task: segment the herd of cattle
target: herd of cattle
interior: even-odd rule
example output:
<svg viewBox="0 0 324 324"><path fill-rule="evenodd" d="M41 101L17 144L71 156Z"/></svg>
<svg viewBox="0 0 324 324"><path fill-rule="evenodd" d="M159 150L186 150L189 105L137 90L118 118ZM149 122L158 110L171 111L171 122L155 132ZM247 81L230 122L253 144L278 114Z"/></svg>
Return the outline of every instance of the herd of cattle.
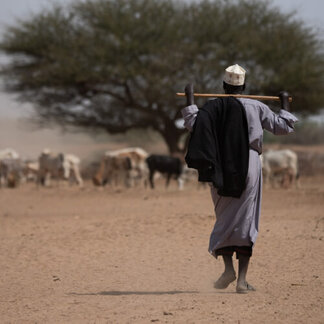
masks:
<svg viewBox="0 0 324 324"><path fill-rule="evenodd" d="M155 187L154 180L159 177L166 176L166 187L172 178L177 180L179 189L183 188L184 183L197 178L195 170L186 168L183 158L165 155L149 154L141 148L135 148L126 148L118 150L105 152L101 158L99 165L92 177L93 184L97 186L102 186L109 185L114 186L123 185L127 187L134 187L142 184L146 187L149 184L151 188ZM22 160L17 152L12 149L0 150L0 187L16 187L20 184L33 181L38 185L46 186L50 186L51 181L56 181L58 185L62 180L71 184L75 183L79 186L83 186L84 182L82 178L81 165L80 158L72 154L54 153L47 149L44 149L37 160ZM264 181L265 185L287 187L291 187L294 183L298 187L298 159L296 153L290 150L269 150L261 155L262 168Z"/></svg>

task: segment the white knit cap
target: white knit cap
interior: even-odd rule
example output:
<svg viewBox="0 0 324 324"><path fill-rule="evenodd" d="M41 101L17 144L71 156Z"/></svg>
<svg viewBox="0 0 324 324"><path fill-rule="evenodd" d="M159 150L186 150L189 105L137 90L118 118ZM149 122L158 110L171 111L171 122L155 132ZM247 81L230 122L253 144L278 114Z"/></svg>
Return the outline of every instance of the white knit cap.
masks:
<svg viewBox="0 0 324 324"><path fill-rule="evenodd" d="M245 75L246 71L242 67L237 64L227 67L226 69L223 80L225 82L228 84L235 86L239 86L244 84L245 80Z"/></svg>

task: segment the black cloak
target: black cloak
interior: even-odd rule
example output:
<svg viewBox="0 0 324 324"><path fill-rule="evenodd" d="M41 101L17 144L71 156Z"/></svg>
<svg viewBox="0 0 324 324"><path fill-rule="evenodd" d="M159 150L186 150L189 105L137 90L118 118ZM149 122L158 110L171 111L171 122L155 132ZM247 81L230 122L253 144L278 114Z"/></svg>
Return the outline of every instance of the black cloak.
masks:
<svg viewBox="0 0 324 324"><path fill-rule="evenodd" d="M243 105L235 97L226 97L208 101L199 111L191 134L185 159L189 168L193 168L198 170L199 176L198 180L202 182L211 182L218 191L219 196L227 196L239 198L246 187L246 177L248 172L249 162L249 146L248 127L246 115Z"/></svg>

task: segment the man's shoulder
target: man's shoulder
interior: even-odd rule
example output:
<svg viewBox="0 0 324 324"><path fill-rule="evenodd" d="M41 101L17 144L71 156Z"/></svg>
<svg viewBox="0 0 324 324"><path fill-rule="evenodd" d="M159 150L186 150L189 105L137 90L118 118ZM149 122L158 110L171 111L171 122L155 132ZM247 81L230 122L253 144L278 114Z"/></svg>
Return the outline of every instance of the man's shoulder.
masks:
<svg viewBox="0 0 324 324"><path fill-rule="evenodd" d="M222 103L220 99L221 98L215 98L217 99L213 99L207 100L201 108L200 111L203 112L210 113L214 113L217 109L221 107Z"/></svg>
<svg viewBox="0 0 324 324"><path fill-rule="evenodd" d="M239 98L239 100L243 105L244 106L249 106L258 107L260 108L269 107L260 101L254 99L246 98Z"/></svg>
<svg viewBox="0 0 324 324"><path fill-rule="evenodd" d="M206 101L202 108L206 106L210 107L216 105L220 104L221 101L220 98L213 98L215 99L210 99Z"/></svg>

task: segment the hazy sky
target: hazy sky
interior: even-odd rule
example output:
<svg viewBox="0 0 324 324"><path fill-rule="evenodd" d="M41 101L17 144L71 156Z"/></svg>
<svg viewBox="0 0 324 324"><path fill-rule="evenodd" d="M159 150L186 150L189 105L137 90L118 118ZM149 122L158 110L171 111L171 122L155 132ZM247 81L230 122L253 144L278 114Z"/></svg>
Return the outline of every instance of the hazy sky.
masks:
<svg viewBox="0 0 324 324"><path fill-rule="evenodd" d="M68 135L62 135L58 128L49 132L41 131L32 134L20 126L23 125L17 121L32 112L32 107L28 104L23 105L16 102L13 96L2 92L0 87L0 149L8 146L23 147L20 142L28 134L28 141L33 143L34 139L44 136L49 139L51 136L51 143L55 143L59 146L67 143L72 137ZM0 0L0 38L7 24L13 24L16 19L27 17L32 12L38 12L47 7L53 2L58 3L67 4L74 0ZM273 0L272 3L280 8L285 12L289 12L296 11L298 17L305 21L309 25L317 29L319 32L324 34L324 0ZM3 62L3 55L0 54L0 63Z"/></svg>

